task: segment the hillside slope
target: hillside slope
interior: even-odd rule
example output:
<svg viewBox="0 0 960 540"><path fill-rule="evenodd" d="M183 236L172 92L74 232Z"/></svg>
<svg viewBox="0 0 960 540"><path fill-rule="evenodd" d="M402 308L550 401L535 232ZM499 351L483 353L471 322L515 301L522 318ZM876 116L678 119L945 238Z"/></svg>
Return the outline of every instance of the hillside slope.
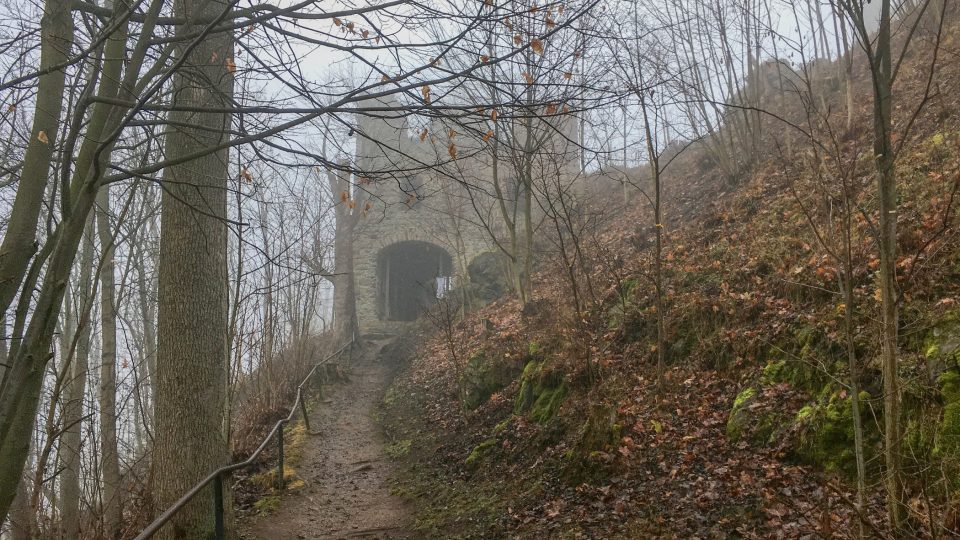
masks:
<svg viewBox="0 0 960 540"><path fill-rule="evenodd" d="M502 298L457 325L451 340L427 326L414 340L409 365L383 401L383 422L402 470L394 488L417 505L419 532L430 537L688 538L854 536L858 522L854 509L852 426L842 328L844 309L837 289L835 265L811 226L829 221L833 207L819 195L825 167L813 160L803 138L766 119L763 153L750 170L734 180L725 177L694 147L671 167L666 187L667 371L663 388L656 386L654 300L650 284L652 221L643 197L635 197L592 242L594 304L579 318L573 314L558 261L544 253L535 283L536 299L523 313L514 298ZM960 240L957 227L957 190L960 185L960 106L955 88L960 84L960 32L947 35L934 81L943 90L927 101L900 155L901 206L900 225L901 347L908 502L916 535L960 533L951 517L959 493L960 449ZM870 102L862 99L853 128L837 139L843 155L850 157L856 204L863 210L854 221L856 353L864 365L862 374L869 500L864 527L870 536L881 536L885 528L879 449L882 422L874 252L875 189L870 158ZM921 99L928 66L919 52L906 60L897 90L901 125ZM870 95L865 70L856 79L857 95ZM799 106L785 109L798 126L808 122ZM839 89L824 98L842 104Z"/></svg>

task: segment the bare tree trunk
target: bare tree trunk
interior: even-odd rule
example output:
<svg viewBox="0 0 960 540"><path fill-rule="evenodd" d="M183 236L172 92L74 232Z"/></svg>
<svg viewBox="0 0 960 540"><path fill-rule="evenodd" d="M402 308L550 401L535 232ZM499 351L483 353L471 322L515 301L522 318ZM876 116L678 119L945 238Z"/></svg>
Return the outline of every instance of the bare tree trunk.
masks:
<svg viewBox="0 0 960 540"><path fill-rule="evenodd" d="M155 446L152 467L154 511L163 511L203 477L229 460L227 404L228 358L226 194L229 165L228 151L224 150L168 167L164 172L158 290L158 342L155 413ZM230 107L233 90L233 37L228 31L210 34L190 50L185 42L179 48L176 56L186 55L184 66L173 78L173 106L198 110ZM226 141L232 116L223 112L171 112L171 130L166 142L166 158L172 160L195 152L198 147L216 146ZM196 498L161 531L161 538L207 538L213 534L213 498L207 495ZM223 1L184 0L177 4L178 14L192 22L178 28L178 34L191 33L203 28L191 21L214 18L229 6ZM190 448L189 459L184 459L184 448ZM231 507L228 496L224 506Z"/></svg>
<svg viewBox="0 0 960 540"><path fill-rule="evenodd" d="M334 272L334 299L333 304L334 332L339 343L344 343L358 332L358 320L356 308L355 280L353 260L354 229L359 215L358 211L341 202L335 206ZM335 201L342 193L350 194L350 185L341 172L329 171L328 178L331 194Z"/></svg>
<svg viewBox="0 0 960 540"><path fill-rule="evenodd" d="M22 173L0 250L0 312L7 312L20 286L29 263L36 251L36 231L53 155L54 139L60 128L66 68L50 69L66 63L74 40L74 24L70 0L46 0L41 21L40 56L40 72L50 71L39 77L33 127L23 162ZM4 516L12 495L0 495L0 517Z"/></svg>
<svg viewBox="0 0 960 540"><path fill-rule="evenodd" d="M855 303L853 277L853 260L851 246L851 208L846 184L844 187L844 211L842 236L843 244L843 273L842 286L845 305L844 321L845 331L845 343L848 360L848 368L850 372L851 406L854 434L854 450L857 473L857 485L856 502L860 517L858 521L860 525L859 533L860 537L864 536L864 525L862 517L866 509L866 474L860 398L859 366L854 339L855 333L855 325L853 317L853 312Z"/></svg>
<svg viewBox="0 0 960 540"><path fill-rule="evenodd" d="M31 496L30 491L30 482L24 477L19 484L9 514L9 521L12 535L12 540L34 540L35 536L35 516L32 511L30 503Z"/></svg>
<svg viewBox="0 0 960 540"><path fill-rule="evenodd" d="M65 310L66 327L62 349L68 357L72 359L65 391L66 395L63 407L63 433L58 451L63 469L60 479L61 534L65 540L76 540L82 537L80 511L82 494L80 478L83 408L86 386L91 333L90 314L92 310L93 290L92 278L94 259L94 248L93 241L94 225L92 215L84 232L79 264L78 295L76 305Z"/></svg>
<svg viewBox="0 0 960 540"><path fill-rule="evenodd" d="M11 350L9 363L11 367L0 384L0 519L6 515L13 492L12 486L18 481L29 450L27 443L35 421L45 367L50 358L50 348L62 305L64 293L96 194L97 184L111 156L114 140L102 141L106 125L113 129L119 126L120 119L112 105L100 102L95 105L87 126L87 135L76 162L78 174L62 194L64 205L72 209L64 217L45 246L47 262L35 301L21 303L25 309L32 308L32 313L22 337ZM69 50L64 48L73 40L73 21L68 4L50 1L45 10L44 21L51 26L53 49L58 49L61 61ZM117 70L121 69L125 39L112 36L105 57L117 60L104 65L104 77L99 92L102 97L115 98L120 85L119 70L116 77L107 76L108 64ZM126 85L131 89L145 53L143 49L137 51L129 61ZM40 267L34 266L28 274L24 287L35 288L40 280ZM62 78L56 100L58 118L63 83ZM17 324L23 324L25 316L18 307ZM6 291L0 290L0 300L7 306ZM152 22L145 26L144 35L149 37ZM43 139L51 139L53 134L44 132ZM45 115L50 111L38 110L37 115ZM22 277L12 276L19 283ZM0 276L6 272L0 267ZM67 22L57 21L65 17Z"/></svg>
<svg viewBox="0 0 960 540"><path fill-rule="evenodd" d="M101 330L102 334L99 396L100 418L100 445L102 465L103 496L105 533L108 538L119 538L122 529L121 516L120 473L117 443L117 421L116 398L117 389L116 366L117 362L116 347L117 317L115 301L115 284L114 239L110 226L110 203L109 186L104 186L97 193L96 226L101 247L100 281L101 309Z"/></svg>
<svg viewBox="0 0 960 540"><path fill-rule="evenodd" d="M534 227L532 213L534 141L533 119L529 115L524 120L525 139L523 151L522 168L519 172L522 188L522 201L523 205L522 212L524 231L521 280L523 304L532 299L533 245ZM534 97L531 90L527 94L527 102L528 110L533 110ZM529 54L527 60L529 70L533 71Z"/></svg>
<svg viewBox="0 0 960 540"><path fill-rule="evenodd" d="M874 91L874 149L878 181L879 203L880 282L882 313L882 366L884 393L885 459L889 519L894 530L900 530L904 523L903 489L901 471L900 397L898 367L898 302L896 285L897 231L898 201L892 138L892 68L890 0L882 0L879 30L876 39L876 49L872 63Z"/></svg>
<svg viewBox="0 0 960 540"><path fill-rule="evenodd" d="M639 96L645 134L649 166L654 188L653 202L655 237L654 273L657 319L657 370L658 388L662 390L665 371L665 320L663 296L663 275L662 266L663 232L664 228L661 201L662 197L661 174L659 162L659 155L654 145L653 132L645 98L642 92Z"/></svg>
<svg viewBox="0 0 960 540"><path fill-rule="evenodd" d="M152 254L141 248L135 262L139 284L137 288L138 294L138 302L143 325L144 354L146 365L148 387L150 392L150 402L152 405L156 390L155 378L156 372L156 310L152 295L154 291L154 281L147 271L147 259ZM155 218L151 216L147 227L151 232L155 232ZM147 410L148 424L152 425L153 415L153 406Z"/></svg>
<svg viewBox="0 0 960 540"><path fill-rule="evenodd" d="M500 140L501 134L500 123L494 118L493 123L493 136L491 142L491 179L496 197L496 203L503 223L506 228L509 242L509 250L503 249L501 242L496 242L507 255L510 278L515 293L522 307L527 301L520 268L520 246L517 227L516 209L519 205L518 193L505 193L501 180L500 169ZM496 58L496 45L493 39L491 30L488 40L488 53L491 58ZM490 84L490 102L497 103L499 98L496 84ZM498 78L495 64L490 64L490 80L496 82ZM514 196L512 214L508 205L508 196ZM580 121L581 132L580 137L581 143L584 136L583 129L584 124L581 116ZM581 168L583 165L583 156L581 152Z"/></svg>

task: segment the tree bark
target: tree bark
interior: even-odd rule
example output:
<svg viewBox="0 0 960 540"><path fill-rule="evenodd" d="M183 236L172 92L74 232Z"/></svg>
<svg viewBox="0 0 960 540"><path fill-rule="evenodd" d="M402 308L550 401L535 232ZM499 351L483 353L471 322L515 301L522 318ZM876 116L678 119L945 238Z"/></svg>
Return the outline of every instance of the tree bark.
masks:
<svg viewBox="0 0 960 540"><path fill-rule="evenodd" d="M880 22L872 66L874 89L874 146L878 183L879 205L880 282L882 321L882 367L884 394L885 482L887 490L889 518L894 531L902 529L904 519L903 490L900 466L901 459L900 397L898 367L898 302L896 284L898 197L892 139L892 68L890 0L882 0Z"/></svg>
<svg viewBox="0 0 960 540"><path fill-rule="evenodd" d="M657 319L657 340L656 363L658 390L663 391L664 376L666 368L665 359L666 338L665 333L665 319L663 295L663 231L661 171L659 161L660 156L654 145L653 132L645 98L641 90L639 94L649 165L654 191L652 203L654 214L655 246L654 259L654 273Z"/></svg>
<svg viewBox="0 0 960 540"><path fill-rule="evenodd" d="M34 540L36 531L35 530L36 521L30 503L31 496L30 489L31 484L25 476L19 484L10 510L9 521L12 540Z"/></svg>
<svg viewBox="0 0 960 540"><path fill-rule="evenodd" d="M222 150L198 159L173 165L164 170L158 279L158 341L155 413L155 446L152 467L154 512L161 513L197 482L229 460L227 404L227 386L229 374L226 200L229 151ZM231 107L233 89L233 35L224 32L207 35L190 50L185 42L177 48L177 58L186 56L183 68L173 77L173 107L189 107L193 110ZM166 143L166 159L171 160L226 141L231 120L229 113L171 112L171 127ZM213 500L208 491L179 512L160 533L159 538L206 538L213 535ZM203 29L192 21L214 18L228 8L224 1L180 0L175 5L176 14L192 22L177 28L180 35ZM228 496L224 506L231 507Z"/></svg>
<svg viewBox="0 0 960 540"><path fill-rule="evenodd" d="M116 396L117 388L116 366L117 362L116 345L117 317L115 301L115 284L114 239L110 226L110 203L109 186L102 186L97 195L96 226L101 247L100 281L102 346L101 353L99 398L100 416L100 444L102 464L103 497L105 534L107 538L119 538L122 529L121 516L120 473L118 453Z"/></svg>
<svg viewBox="0 0 960 540"><path fill-rule="evenodd" d="M22 174L0 249L0 312L7 312L21 284L30 262L37 249L36 232L53 156L55 137L60 128L66 68L48 72L39 78L33 125L23 164ZM41 21L40 58L39 70L43 71L64 63L69 57L74 38L74 23L71 11L72 2L68 0L46 0ZM5 496L0 496L0 516L5 515Z"/></svg>
<svg viewBox="0 0 960 540"><path fill-rule="evenodd" d="M354 230L359 213L342 202L335 206L334 274L334 300L333 311L335 335L339 343L344 343L358 332L358 318L356 309L355 280L353 261ZM338 172L330 171L328 175L328 181L334 201L343 192L349 193L350 183Z"/></svg>
<svg viewBox="0 0 960 540"><path fill-rule="evenodd" d="M83 400L85 395L90 343L90 327L89 320L90 304L92 297L93 235L93 224L90 223L84 235L83 245L80 258L79 295L76 306L67 313L70 343L65 343L63 349L72 348L69 353L73 357L70 374L66 389L66 398L63 411L63 434L59 451L63 469L61 476L61 533L65 540L76 540L81 538L80 504L81 500L80 467L82 436Z"/></svg>

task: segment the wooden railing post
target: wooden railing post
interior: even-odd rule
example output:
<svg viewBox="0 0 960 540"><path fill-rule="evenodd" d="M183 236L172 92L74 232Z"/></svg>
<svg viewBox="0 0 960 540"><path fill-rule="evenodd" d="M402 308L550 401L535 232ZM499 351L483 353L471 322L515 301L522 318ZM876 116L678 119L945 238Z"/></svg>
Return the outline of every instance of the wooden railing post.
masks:
<svg viewBox="0 0 960 540"><path fill-rule="evenodd" d="M213 481L214 511L214 531L216 540L225 540L224 510L223 489L223 481L222 474L217 474Z"/></svg>
<svg viewBox="0 0 960 540"><path fill-rule="evenodd" d="M282 490L285 484L284 479L284 423L281 421L277 434L278 440L278 471L276 481L276 487L278 490Z"/></svg>

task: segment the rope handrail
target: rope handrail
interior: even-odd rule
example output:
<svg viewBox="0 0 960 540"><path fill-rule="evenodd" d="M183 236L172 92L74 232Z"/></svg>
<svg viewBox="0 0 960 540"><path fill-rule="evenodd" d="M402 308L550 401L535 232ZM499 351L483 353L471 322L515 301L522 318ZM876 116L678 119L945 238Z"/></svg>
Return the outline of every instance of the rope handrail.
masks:
<svg viewBox="0 0 960 540"><path fill-rule="evenodd" d="M227 474L253 465L275 435L278 442L278 468L277 479L278 487L283 488L283 426L292 421L299 409L301 411L308 431L310 431L309 420L303 395L303 388L315 374L318 368L352 348L357 340L354 333L348 342L336 351L316 363L297 387L296 398L287 416L277 421L256 449L246 460L221 467L212 472L183 495L136 536L134 540L146 540L150 538L179 511L189 503L199 492L212 483L214 490L214 519L215 539L220 540L225 538L223 499L223 477Z"/></svg>

